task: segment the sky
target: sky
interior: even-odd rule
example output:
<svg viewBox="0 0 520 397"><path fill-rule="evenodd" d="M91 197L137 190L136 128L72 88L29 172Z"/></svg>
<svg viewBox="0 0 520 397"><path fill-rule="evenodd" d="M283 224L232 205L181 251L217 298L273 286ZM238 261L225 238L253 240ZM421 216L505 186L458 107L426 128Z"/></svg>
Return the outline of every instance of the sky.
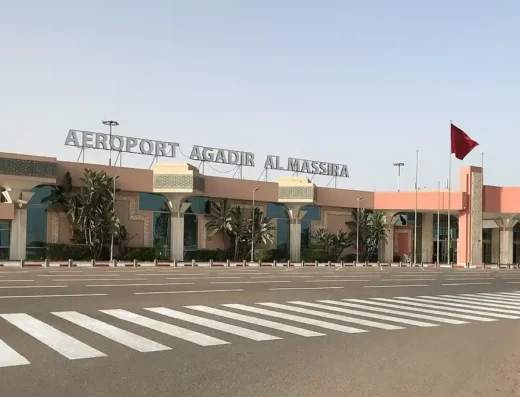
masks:
<svg viewBox="0 0 520 397"><path fill-rule="evenodd" d="M127 1L32 0L20 1L0 0L0 151L56 157L66 161L77 161L79 149L63 146L69 129L108 132L101 119L114 119L120 123L114 134L175 142L188 157L193 144L255 152L256 168L243 167L244 178L260 179L266 155L279 155L283 164L290 157L347 164L351 178L337 178L337 188L388 191L397 190L397 170L393 162L403 162L401 190L414 189L416 151L419 150L419 188L434 189L448 178L450 120L481 144L462 161L452 161L452 185L456 189L461 165L480 165L483 151L485 184L511 186L520 185L517 156L520 145L519 125L520 57L520 1L370 0L363 1L253 0ZM154 158L136 155L124 155L122 166L148 168ZM108 153L89 149L85 154L85 163L108 163ZM231 177L229 165L205 166L206 174ZM317 176L312 179L319 186L335 186L330 177ZM269 181L292 174L269 171ZM175 162L189 161L179 153Z"/></svg>

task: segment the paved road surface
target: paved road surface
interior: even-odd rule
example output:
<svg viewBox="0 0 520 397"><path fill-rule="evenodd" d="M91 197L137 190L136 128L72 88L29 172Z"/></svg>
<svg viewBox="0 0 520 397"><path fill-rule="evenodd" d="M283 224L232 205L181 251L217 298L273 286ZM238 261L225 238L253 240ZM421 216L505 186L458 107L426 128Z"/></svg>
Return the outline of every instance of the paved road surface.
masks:
<svg viewBox="0 0 520 397"><path fill-rule="evenodd" d="M367 269L301 268L282 269L260 268L229 269L225 268L32 269L0 268L0 397L53 395L57 397L82 396L452 396L520 396L520 342L520 272L516 270Z"/></svg>

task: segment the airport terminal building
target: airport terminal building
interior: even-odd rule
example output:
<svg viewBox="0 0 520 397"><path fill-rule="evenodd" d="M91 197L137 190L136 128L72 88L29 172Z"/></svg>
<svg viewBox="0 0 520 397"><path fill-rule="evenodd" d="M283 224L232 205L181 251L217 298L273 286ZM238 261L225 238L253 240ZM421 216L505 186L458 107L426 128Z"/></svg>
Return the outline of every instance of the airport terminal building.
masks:
<svg viewBox="0 0 520 397"><path fill-rule="evenodd" d="M157 162L151 170L61 161L54 158L0 152L0 185L3 191L0 206L0 260L43 259L46 243L69 244L70 230L65 214L47 210L41 199L46 197L53 185L60 184L65 174L70 172L74 187L81 187L80 179L86 167L96 171L103 170L110 176L117 176L116 214L133 237L128 245L136 247L151 247L158 241L165 241L169 249L168 255L171 260L183 260L190 251L222 248L223 241L218 235L209 239L206 229L208 201L228 198L233 205L252 206L252 191L255 190L255 203L276 225L275 238L270 248L285 249L290 261L301 261L301 236L304 231L312 232L321 227L333 232L346 229L346 225L358 204L368 209L384 212L389 229L388 240L381 246L377 255L382 262L396 262L413 252L416 192L379 192L350 190L315 186L306 176L280 177L277 182L268 182L203 175L196 167L187 163ZM516 216L520 213L520 187L483 186L482 169L478 167L465 167L459 171L460 191L451 191L450 199L447 191L418 191L417 196L417 261L432 262L439 244L441 263L447 261L447 235L451 232L453 256L459 264L507 263L520 263L520 227ZM340 166L323 172L349 173ZM448 201L451 206L450 232L448 230ZM436 230L439 222L439 238Z"/></svg>

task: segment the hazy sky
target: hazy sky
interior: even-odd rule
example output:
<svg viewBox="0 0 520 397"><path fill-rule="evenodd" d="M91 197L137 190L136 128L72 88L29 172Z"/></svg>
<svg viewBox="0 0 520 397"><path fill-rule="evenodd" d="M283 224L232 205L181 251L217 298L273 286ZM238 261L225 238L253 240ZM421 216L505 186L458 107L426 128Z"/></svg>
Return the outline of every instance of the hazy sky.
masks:
<svg viewBox="0 0 520 397"><path fill-rule="evenodd" d="M481 144L463 162L453 160L453 180L458 184L458 168L464 164L480 165L482 150L485 154L485 184L520 185L518 168L519 144L519 74L520 1L437 0L321 1L290 0L124 1L108 0L100 1L0 0L0 151L50 156L75 162L79 151L63 145L69 128L97 131L107 130L100 122L104 117L119 120L118 134L178 142L187 156L193 144L254 151L258 167L244 170L246 178L258 179L267 154L305 158L348 164L351 178L338 181L338 187L385 190L397 189L395 161L406 162L401 181L401 189L413 189L416 148L420 151L419 186L433 188L448 175L450 119ZM123 165L148 168L152 157L124 156ZM88 151L85 162L109 162L105 151ZM326 186L330 177L314 177L316 184ZM217 164L216 169L226 172L231 167ZM270 179L274 181L278 174L270 171ZM207 173L218 174L207 167Z"/></svg>

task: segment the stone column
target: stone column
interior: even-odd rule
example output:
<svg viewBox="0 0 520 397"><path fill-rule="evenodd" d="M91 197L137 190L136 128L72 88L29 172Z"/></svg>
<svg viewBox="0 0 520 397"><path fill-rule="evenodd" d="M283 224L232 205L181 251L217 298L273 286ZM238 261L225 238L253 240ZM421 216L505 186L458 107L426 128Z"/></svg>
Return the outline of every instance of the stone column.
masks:
<svg viewBox="0 0 520 397"><path fill-rule="evenodd" d="M422 237L421 244L422 248L421 253L421 257L423 262L432 262L433 258L433 237L434 233L433 226L433 213L422 213Z"/></svg>
<svg viewBox="0 0 520 397"><path fill-rule="evenodd" d="M27 224L27 209L16 205L15 209L13 222L11 222L10 245L10 260L20 260L26 258Z"/></svg>
<svg viewBox="0 0 520 397"><path fill-rule="evenodd" d="M512 264L514 260L513 255L513 228L518 221L512 218L503 218L495 220L495 221L500 228L500 262L498 263L505 264Z"/></svg>
<svg viewBox="0 0 520 397"><path fill-rule="evenodd" d="M170 238L170 259L180 261L184 260L184 214L191 204L188 202L184 202L184 198L176 198L168 201L168 205L170 209L171 213Z"/></svg>
<svg viewBox="0 0 520 397"><path fill-rule="evenodd" d="M491 231L491 262L494 263L499 263L500 261L500 229L498 228L492 228Z"/></svg>
<svg viewBox="0 0 520 397"><path fill-rule="evenodd" d="M306 213L306 211L302 211L298 209L288 209L287 213L288 213L290 220L290 260L293 262L299 262L301 257L301 221Z"/></svg>

